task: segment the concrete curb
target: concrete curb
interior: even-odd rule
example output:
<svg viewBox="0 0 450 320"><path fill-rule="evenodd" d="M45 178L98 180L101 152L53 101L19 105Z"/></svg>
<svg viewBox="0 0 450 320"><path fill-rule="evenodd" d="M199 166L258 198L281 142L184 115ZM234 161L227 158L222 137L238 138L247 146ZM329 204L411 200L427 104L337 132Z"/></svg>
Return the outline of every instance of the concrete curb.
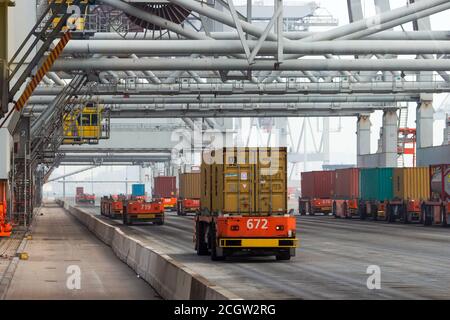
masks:
<svg viewBox="0 0 450 320"><path fill-rule="evenodd" d="M11 261L2 278L1 277L0 286L0 300L5 300L7 293L14 275L15 271L20 260L19 257L15 256ZM17 250L16 254L19 253L23 252L25 248L28 241L26 235L25 236L22 240Z"/></svg>
<svg viewBox="0 0 450 320"><path fill-rule="evenodd" d="M151 285L164 299L173 300L231 300L241 299L239 296L209 282L209 281L167 255L127 235L119 228L112 226L90 214L73 207L57 199L57 203L63 207L71 214L75 217L103 242L110 246L118 258L124 262L134 270L137 274Z"/></svg>

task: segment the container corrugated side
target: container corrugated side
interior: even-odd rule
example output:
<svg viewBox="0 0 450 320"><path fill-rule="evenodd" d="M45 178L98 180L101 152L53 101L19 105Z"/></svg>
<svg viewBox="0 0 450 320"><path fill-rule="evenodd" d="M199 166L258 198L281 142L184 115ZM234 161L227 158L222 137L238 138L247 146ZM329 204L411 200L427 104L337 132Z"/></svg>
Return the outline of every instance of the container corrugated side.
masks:
<svg viewBox="0 0 450 320"><path fill-rule="evenodd" d="M361 168L360 171L360 195L361 199L366 200L370 200L383 201L393 199L393 168Z"/></svg>
<svg viewBox="0 0 450 320"><path fill-rule="evenodd" d="M135 196L145 196L145 185L143 184L133 184L132 187L132 195Z"/></svg>
<svg viewBox="0 0 450 320"><path fill-rule="evenodd" d="M429 169L429 167L417 167L415 168L395 168L394 171L393 183L394 191L394 197L399 199L408 200L424 200L430 197Z"/></svg>
<svg viewBox="0 0 450 320"><path fill-rule="evenodd" d="M335 190L334 197L337 199L341 199L345 200L352 199L359 199L359 168L347 168L345 169L339 169L335 170Z"/></svg>
<svg viewBox="0 0 450 320"><path fill-rule="evenodd" d="M159 176L154 178L154 182L153 197L158 198L167 198L176 197L176 177L174 176Z"/></svg>
<svg viewBox="0 0 450 320"><path fill-rule="evenodd" d="M179 175L179 197L185 199L200 199L201 195L201 176L200 172L196 173L183 173Z"/></svg>
<svg viewBox="0 0 450 320"><path fill-rule="evenodd" d="M227 148L222 150L216 150L216 159L221 159L220 163L207 164L202 162L201 176L202 191L201 206L209 211L233 214L252 215L263 215L287 212L287 148Z"/></svg>
<svg viewBox="0 0 450 320"><path fill-rule="evenodd" d="M335 180L335 171L314 171L310 172L303 172L301 175L302 198L320 198L327 199L332 198L334 194Z"/></svg>
<svg viewBox="0 0 450 320"><path fill-rule="evenodd" d="M313 198L314 196L314 172L302 172L301 175L301 194L302 198Z"/></svg>

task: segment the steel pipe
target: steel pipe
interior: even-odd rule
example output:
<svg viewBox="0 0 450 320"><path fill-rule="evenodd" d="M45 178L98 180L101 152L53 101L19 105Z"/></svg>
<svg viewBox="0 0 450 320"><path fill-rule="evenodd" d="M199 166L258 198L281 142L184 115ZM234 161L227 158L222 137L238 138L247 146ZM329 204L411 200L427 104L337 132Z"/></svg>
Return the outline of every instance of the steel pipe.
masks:
<svg viewBox="0 0 450 320"><path fill-rule="evenodd" d="M138 58L134 55L168 55L172 56L197 54L212 55L244 54L241 42L237 40L225 40L221 41L213 40L184 40L180 41L162 40L118 40L112 41L74 40L69 43L64 50L63 54L102 54L106 55L119 54L127 55L134 54L133 58ZM320 41L307 44L289 42L284 45L284 52L289 54L318 55L332 54L337 55L356 55L379 54L413 55L430 54L450 54L450 41L412 41L408 40L398 41L358 40L335 40L333 41ZM265 41L259 51L259 55L274 55L277 51L277 43L272 41ZM248 41L249 49L253 50L257 43L256 41Z"/></svg>
<svg viewBox="0 0 450 320"><path fill-rule="evenodd" d="M207 58L203 59L131 59L127 58L110 60L112 59L98 58L100 59L61 59L55 62L52 69L54 71L72 71L79 70L90 71L95 70L99 71L110 70L116 71L125 70L139 71L144 70L214 70L277 70L282 71L286 70L305 71L324 70L347 71L446 71L450 70L450 60L411 60L389 59L378 60L368 59L349 60L311 59L287 60L280 64L273 60L257 61L250 65L247 60L237 59L211 59Z"/></svg>
<svg viewBox="0 0 450 320"><path fill-rule="evenodd" d="M124 98L123 96L100 96L97 101L103 104L176 104L182 103L189 104L209 104L218 103L222 104L235 103L251 103L255 104L260 103L300 103L311 102L320 103L333 102L337 103L352 102L388 102L411 101L419 101L419 95L405 95L401 94L387 95L356 95L351 95L299 95L249 95L227 96L197 96L175 97L159 96L161 97L149 96L132 96ZM29 99L29 105L44 105L52 102L55 96L35 96ZM41 108L33 107L33 111L37 111Z"/></svg>
<svg viewBox="0 0 450 320"><path fill-rule="evenodd" d="M411 81L396 80L392 81L375 81L352 83L347 81L325 82L309 83L311 82L292 82L259 84L249 83L233 84L235 83L210 83L204 84L192 83L162 84L158 85L154 84L142 85L137 86L131 93L134 95L193 95L206 94L221 95L274 94L278 95L285 94L299 94L303 95L318 94L393 94L397 93L406 94L437 93L443 93L450 92L450 84L444 81ZM92 88L83 87L78 94L86 94L94 91L97 96L123 94L130 94L129 88L123 84L99 84ZM60 93L62 89L61 87L38 87L34 92L33 97L37 96L56 95Z"/></svg>

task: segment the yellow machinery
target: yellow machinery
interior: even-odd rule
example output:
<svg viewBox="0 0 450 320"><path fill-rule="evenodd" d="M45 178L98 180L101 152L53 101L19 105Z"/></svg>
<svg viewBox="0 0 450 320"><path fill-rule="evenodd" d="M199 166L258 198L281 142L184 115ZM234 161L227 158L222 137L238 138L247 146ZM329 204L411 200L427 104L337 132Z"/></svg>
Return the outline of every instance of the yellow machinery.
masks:
<svg viewBox="0 0 450 320"><path fill-rule="evenodd" d="M67 19L67 25L74 26L71 31L85 31L85 26L89 0L81 0L77 6L80 10L80 12L73 11L74 16ZM66 12L68 7L74 4L74 0L48 0L49 4L53 2L56 6L55 12L62 14ZM61 18L59 17L55 17L52 22L53 27L57 26ZM64 26L62 31L66 32L69 26ZM79 17L76 17L75 14L79 14Z"/></svg>
<svg viewBox="0 0 450 320"><path fill-rule="evenodd" d="M105 109L101 105L90 102L83 107L68 112L63 115L63 144L67 145L80 144L98 144L100 139L109 139L110 123L109 115Z"/></svg>

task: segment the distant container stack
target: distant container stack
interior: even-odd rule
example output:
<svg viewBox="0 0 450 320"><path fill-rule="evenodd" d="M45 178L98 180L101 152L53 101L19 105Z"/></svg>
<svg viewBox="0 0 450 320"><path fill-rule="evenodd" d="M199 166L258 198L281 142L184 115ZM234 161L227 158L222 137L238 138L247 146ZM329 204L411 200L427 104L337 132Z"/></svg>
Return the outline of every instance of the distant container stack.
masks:
<svg viewBox="0 0 450 320"><path fill-rule="evenodd" d="M334 194L335 182L335 171L313 171L311 172L303 172L301 175L301 197L299 200L299 208L300 214L304 215L308 213L313 216L316 212L331 213L332 209L332 199Z"/></svg>
<svg viewBox="0 0 450 320"><path fill-rule="evenodd" d="M145 184L133 184L132 187L132 196L134 197L138 197L145 196Z"/></svg>
<svg viewBox="0 0 450 320"><path fill-rule="evenodd" d="M185 215L188 213L193 213L197 212L200 208L201 188L201 175L199 170L198 172L180 173L179 178L179 195L177 205L177 215Z"/></svg>
<svg viewBox="0 0 450 320"><path fill-rule="evenodd" d="M174 176L159 176L154 178L154 182L153 195L154 198L167 198L176 197L176 177Z"/></svg>
<svg viewBox="0 0 450 320"><path fill-rule="evenodd" d="M176 176L159 176L154 178L153 198L157 199L161 199L162 202L165 209L173 211L177 209L177 197Z"/></svg>
<svg viewBox="0 0 450 320"><path fill-rule="evenodd" d="M346 169L339 169L335 170L335 191L333 205L333 213L335 217L350 218L357 216L359 216L359 199L360 195L359 188L359 180L360 170L357 168L350 168Z"/></svg>
<svg viewBox="0 0 450 320"><path fill-rule="evenodd" d="M429 171L429 167L417 167L413 168L395 168L393 171L393 181L392 185L393 189L393 198L387 202L386 209L386 218L389 222L393 222L399 220L405 223L416 222L420 222L421 208L421 202L429 198L430 194Z"/></svg>

